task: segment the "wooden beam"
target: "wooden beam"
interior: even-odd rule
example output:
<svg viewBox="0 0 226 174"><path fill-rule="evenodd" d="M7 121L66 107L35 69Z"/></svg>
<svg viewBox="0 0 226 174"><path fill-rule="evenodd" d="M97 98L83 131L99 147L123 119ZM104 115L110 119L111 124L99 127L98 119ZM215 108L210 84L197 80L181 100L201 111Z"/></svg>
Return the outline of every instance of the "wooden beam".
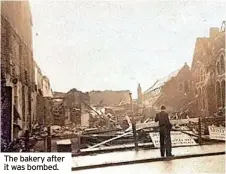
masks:
<svg viewBox="0 0 226 174"><path fill-rule="evenodd" d="M89 149L95 148L99 146L103 145L112 141L123 137L130 134L132 135L132 131L131 127L127 129L124 134L116 136L116 137L109 139L95 145L88 148ZM148 123L143 123L137 124L136 130L138 131L139 130L146 129L144 128L158 127L158 123L153 121ZM188 124L190 122L197 122L198 124L198 118L190 118L192 119L187 119L175 120L171 120L171 123L174 124Z"/></svg>
<svg viewBox="0 0 226 174"><path fill-rule="evenodd" d="M175 125L178 124L178 125L187 124L190 122L193 122L198 123L198 118L189 118L191 119L186 119L174 120L170 120L171 124ZM157 127L160 125L156 122L154 121L150 121L152 122L142 123L136 124L137 129L141 129L142 127L142 129L151 127L155 128L153 127ZM132 129L131 126L125 131L130 131Z"/></svg>

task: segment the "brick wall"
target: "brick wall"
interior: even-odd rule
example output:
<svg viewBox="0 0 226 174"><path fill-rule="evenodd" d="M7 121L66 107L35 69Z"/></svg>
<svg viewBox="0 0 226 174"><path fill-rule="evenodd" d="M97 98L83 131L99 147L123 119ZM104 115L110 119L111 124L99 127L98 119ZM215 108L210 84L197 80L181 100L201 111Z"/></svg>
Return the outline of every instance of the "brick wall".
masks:
<svg viewBox="0 0 226 174"><path fill-rule="evenodd" d="M171 75L168 77L166 81L162 82L161 81L161 86L158 86L158 88L153 88L153 90L148 92L144 94L145 102L148 101L148 105L146 102L146 104L155 109L159 110L162 105L165 105L169 111L173 112L177 112L181 110L184 110L187 106L193 99L193 93L191 85L192 86L191 81L192 83L192 75L189 67L186 63L179 71L175 71L176 73L171 76Z"/></svg>
<svg viewBox="0 0 226 174"><path fill-rule="evenodd" d="M220 85L219 89L217 86L217 82L223 82L225 78L225 71L222 73L218 73L217 65L219 60L220 67L222 63L220 63L221 55L223 55L223 68L225 65L225 32L216 32L215 30L215 34L210 36L209 38L197 38L193 58L192 67L193 89L195 97L195 106L194 110L196 110L196 116L213 116L215 112L216 112L218 108L223 106L223 99L222 95L224 95L225 88ZM218 100L222 100L222 103L218 104ZM221 67L218 68L222 69ZM219 98L218 96L219 93Z"/></svg>
<svg viewBox="0 0 226 174"><path fill-rule="evenodd" d="M29 128L31 124L31 115L34 107L31 105L34 105L32 98L34 91L35 82L34 75L33 57L32 48L31 18L30 10L28 1L5 1L1 3L1 66L1 80L2 82L6 81L5 86L11 86L13 89L12 102L15 106L19 113L22 119L21 124L22 128Z"/></svg>

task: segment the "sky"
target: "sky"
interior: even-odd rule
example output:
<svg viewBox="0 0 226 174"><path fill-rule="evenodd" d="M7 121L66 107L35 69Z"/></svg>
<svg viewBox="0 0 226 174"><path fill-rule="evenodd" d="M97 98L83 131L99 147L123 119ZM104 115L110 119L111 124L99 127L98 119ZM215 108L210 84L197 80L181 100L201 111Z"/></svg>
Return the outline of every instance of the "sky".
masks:
<svg viewBox="0 0 226 174"><path fill-rule="evenodd" d="M182 67L186 61L190 65L191 65L195 42L198 37L208 37L210 27L220 27L222 22L226 17L225 9L226 4L223 0L195 1L185 1L179 0L175 1L143 0L98 0L51 1L31 0L30 3L32 15L33 27L33 52L34 58L41 69L43 74L49 78L53 91L68 92L72 87L85 92L93 90L129 90L133 93L133 97L137 97L137 87L140 82L143 91L149 88L156 80L161 78Z"/></svg>

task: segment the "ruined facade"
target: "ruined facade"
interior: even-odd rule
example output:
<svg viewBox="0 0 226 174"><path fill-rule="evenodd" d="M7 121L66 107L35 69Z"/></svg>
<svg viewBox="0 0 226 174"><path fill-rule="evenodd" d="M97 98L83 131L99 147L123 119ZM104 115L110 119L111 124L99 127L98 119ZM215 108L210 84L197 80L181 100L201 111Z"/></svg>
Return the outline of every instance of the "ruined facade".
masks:
<svg viewBox="0 0 226 174"><path fill-rule="evenodd" d="M54 92L53 95L53 107L52 111L54 122L54 124L61 125L63 125L69 123L73 123L77 125L81 125L81 120L82 113L85 113L85 104L89 104L90 102L89 94L88 93L84 93L75 89L71 89L68 93L64 94L65 93Z"/></svg>
<svg viewBox="0 0 226 174"><path fill-rule="evenodd" d="M193 86L195 97L195 108L197 116L213 116L215 112L219 109L224 107L225 101L225 30L217 28L211 28L209 37L201 38L197 38L193 57L192 68Z"/></svg>
<svg viewBox="0 0 226 174"><path fill-rule="evenodd" d="M34 62L35 78L35 87L37 92L35 93L37 94L36 97L36 116L34 119L34 123L37 123L46 125L50 123L50 121L47 121L52 119L51 110L52 106L52 102L51 98L53 97L52 92L52 91L49 80L46 76L43 76L41 70L37 64L38 63Z"/></svg>
<svg viewBox="0 0 226 174"><path fill-rule="evenodd" d="M1 109L1 113L2 125L1 136L8 141L10 141L14 138L18 137L18 133L21 129L23 131L27 129L31 131L33 125L38 119L42 124L44 117L42 113L43 112L49 113L43 108L51 108L50 103L48 98L51 97L51 90L48 78L42 76L41 70L33 59L32 40L32 20L30 8L28 1L3 1L1 4L1 95L2 93L1 105L5 107ZM49 97L45 99L44 97Z"/></svg>
<svg viewBox="0 0 226 174"><path fill-rule="evenodd" d="M96 105L109 106L118 105L122 102L126 102L125 103L130 101L129 95L130 91L129 90L121 91L116 91L107 90L103 91L92 91L89 93L90 99L90 104L92 105Z"/></svg>
<svg viewBox="0 0 226 174"><path fill-rule="evenodd" d="M43 96L46 97L53 97L52 91L49 80L46 76L43 76L42 81Z"/></svg>
<svg viewBox="0 0 226 174"><path fill-rule="evenodd" d="M185 62L185 65L180 69L172 73L168 76L156 81L149 89L144 92L143 96L145 105L149 107L155 108L156 110L160 110L161 105L165 105L169 111L174 112L176 112L184 109L192 100L191 82L192 80L191 72L189 67Z"/></svg>
<svg viewBox="0 0 226 174"><path fill-rule="evenodd" d="M28 1L5 1L1 3L1 87L2 91L7 91L11 94L8 94L7 99L2 100L2 105L5 105L5 103L12 103L7 107L11 112L4 113L3 108L1 113L2 118L8 124L2 125L2 130L10 129L4 136L4 131L1 131L3 137L10 139L17 136L18 131L21 129L25 130L31 128L32 120L35 116L35 103L34 103L36 95L35 88L33 61L32 38L32 22L30 9Z"/></svg>

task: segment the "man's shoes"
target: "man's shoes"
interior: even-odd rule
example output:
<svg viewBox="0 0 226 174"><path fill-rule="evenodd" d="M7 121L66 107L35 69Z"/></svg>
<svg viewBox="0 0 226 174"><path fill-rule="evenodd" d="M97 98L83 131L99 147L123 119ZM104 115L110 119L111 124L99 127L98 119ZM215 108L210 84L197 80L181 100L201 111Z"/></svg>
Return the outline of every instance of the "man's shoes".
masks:
<svg viewBox="0 0 226 174"><path fill-rule="evenodd" d="M174 157L176 155L174 155L170 154L172 155L167 155L167 157Z"/></svg>

